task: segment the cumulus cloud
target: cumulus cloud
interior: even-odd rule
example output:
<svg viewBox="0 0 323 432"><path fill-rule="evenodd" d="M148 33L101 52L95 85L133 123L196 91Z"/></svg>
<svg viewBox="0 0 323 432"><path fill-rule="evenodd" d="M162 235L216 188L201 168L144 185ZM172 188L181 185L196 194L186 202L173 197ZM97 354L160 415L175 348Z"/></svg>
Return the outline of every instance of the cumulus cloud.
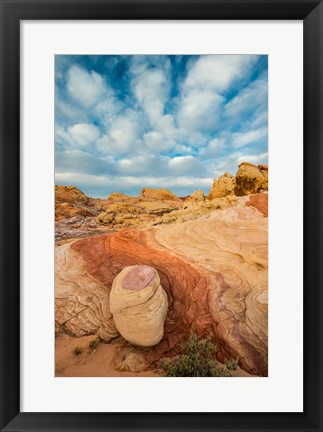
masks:
<svg viewBox="0 0 323 432"><path fill-rule="evenodd" d="M91 106L97 102L105 90L105 85L102 76L97 73L93 71L89 72L85 70L78 66L73 66L68 70L67 84L67 88L70 95L75 99L80 102L87 107Z"/></svg>
<svg viewBox="0 0 323 432"><path fill-rule="evenodd" d="M56 174L58 183L75 184L91 196L104 196L116 190L127 193L138 193L141 187L169 187L180 195L186 195L199 188L207 192L212 183L212 179L226 171L235 172L239 163L244 160L256 163L267 162L268 108L267 60L263 56L241 55L168 56L57 56L56 67L55 114Z"/></svg>
<svg viewBox="0 0 323 432"><path fill-rule="evenodd" d="M136 153L138 144L141 138L142 126L140 113L130 109L117 116L111 117L105 125L106 132L97 142L97 149L105 154L122 155L132 152Z"/></svg>
<svg viewBox="0 0 323 432"><path fill-rule="evenodd" d="M169 64L166 59L164 66L159 68L149 66L151 66L150 62L145 61L145 57L140 56L139 61L134 56L131 70L132 76L131 84L136 100L148 118L151 126L155 125L163 114L166 101L168 100L170 87L170 81L167 71L168 73L169 68L165 66Z"/></svg>
<svg viewBox="0 0 323 432"><path fill-rule="evenodd" d="M89 124L82 123L80 124L76 124L69 128L68 128L67 132L71 137L71 138L75 143L81 147L87 147L98 139L100 135L98 128L93 125Z"/></svg>
<svg viewBox="0 0 323 432"><path fill-rule="evenodd" d="M264 76L252 82L247 86L240 91L226 106L226 115L231 116L229 117L245 116L249 115L253 113L256 114L260 111L264 112L264 108L267 112L267 108L268 86L267 77Z"/></svg>
<svg viewBox="0 0 323 432"><path fill-rule="evenodd" d="M246 80L249 76L253 66L256 62L259 56L251 55L205 55L197 58L189 69L187 77L183 84L183 88L186 90L195 89L206 89L209 91L214 91L220 93L226 90L237 80Z"/></svg>

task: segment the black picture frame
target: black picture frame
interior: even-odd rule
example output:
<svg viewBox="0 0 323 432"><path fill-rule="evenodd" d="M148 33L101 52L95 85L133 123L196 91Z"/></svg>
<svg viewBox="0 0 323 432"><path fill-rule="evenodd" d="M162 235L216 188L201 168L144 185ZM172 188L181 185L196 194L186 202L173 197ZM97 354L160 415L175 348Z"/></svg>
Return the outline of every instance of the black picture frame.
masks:
<svg viewBox="0 0 323 432"><path fill-rule="evenodd" d="M322 431L323 400L322 395L322 333L322 201L323 73L323 6L321 0L158 0L0 0L1 12L1 122L1 205L0 210L1 232L0 256L1 292L0 304L1 310L1 392L0 396L1 412L0 426L2 431L115 431L277 431ZM212 19L303 20L304 30L304 409L303 413L53 413L20 412L20 233L20 151L19 142L20 108L20 20L33 20L138 19ZM286 373L288 373L288 361L294 361L291 352L291 359L286 359ZM298 174L291 171L291 177Z"/></svg>

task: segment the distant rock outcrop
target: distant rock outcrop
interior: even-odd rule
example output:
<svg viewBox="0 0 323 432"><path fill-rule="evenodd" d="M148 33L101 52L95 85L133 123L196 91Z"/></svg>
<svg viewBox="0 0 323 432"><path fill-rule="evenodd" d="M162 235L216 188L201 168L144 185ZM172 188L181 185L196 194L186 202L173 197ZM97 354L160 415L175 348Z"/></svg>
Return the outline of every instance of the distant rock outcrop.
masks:
<svg viewBox="0 0 323 432"><path fill-rule="evenodd" d="M204 192L202 190L198 190L194 192L188 197L185 199L187 200L195 202L203 202L205 199Z"/></svg>
<svg viewBox="0 0 323 432"><path fill-rule="evenodd" d="M88 205L90 201L90 198L78 189L77 187L73 186L55 186L55 198L56 202L60 203L64 203L79 204Z"/></svg>
<svg viewBox="0 0 323 432"><path fill-rule="evenodd" d="M209 194L205 197L202 190L197 190L188 196L180 198L167 189L156 189L144 188L139 196L128 196L119 192L111 193L107 199L97 199L88 197L74 186L57 186L55 190L56 195L55 208L55 240L59 241L71 238L78 238L90 235L122 230L128 228L137 228L144 229L150 226L162 225L187 222L196 219L216 210L222 210L228 207L234 206L238 197L244 195L251 195L268 189L268 166L262 164L257 166L244 162L239 167L236 177L226 173L215 180Z"/></svg>
<svg viewBox="0 0 323 432"><path fill-rule="evenodd" d="M110 194L107 199L113 201L125 201L129 200L129 196L126 195L122 193L118 192L114 192Z"/></svg>
<svg viewBox="0 0 323 432"><path fill-rule="evenodd" d="M155 269L146 265L137 265L124 268L114 280L110 296L110 309L113 316L116 327L120 333L127 341L139 346L146 347L157 345L163 337L164 331L164 324L168 308L167 296L160 283L159 275Z"/></svg>
<svg viewBox="0 0 323 432"><path fill-rule="evenodd" d="M210 191L207 197L207 199L212 200L216 198L221 198L230 195L234 194L235 184L235 177L233 176L229 173L225 173L225 174L219 177L218 180L215 179L212 186Z"/></svg>
<svg viewBox="0 0 323 432"><path fill-rule="evenodd" d="M173 201L174 200L178 200L177 196L167 189L157 189L143 188L139 197L140 199L145 200L163 200L167 201L169 200Z"/></svg>
<svg viewBox="0 0 323 432"><path fill-rule="evenodd" d="M244 162L239 165L235 180L236 185L234 191L235 195L240 196L255 194L259 192L268 190L268 167L265 165L259 165L257 168L256 166L246 162Z"/></svg>
<svg viewBox="0 0 323 432"><path fill-rule="evenodd" d="M208 200L225 197L231 195L242 196L254 194L268 190L268 165L262 164L256 166L247 162L242 162L239 166L235 177L227 173L214 180L213 184L207 197Z"/></svg>
<svg viewBox="0 0 323 432"><path fill-rule="evenodd" d="M98 212L98 206L95 205L95 200L90 198L82 192L75 186L55 186L55 220L57 221L72 218L79 216L82 218L97 216Z"/></svg>
<svg viewBox="0 0 323 432"><path fill-rule="evenodd" d="M115 225L125 223L126 220L129 223L131 223L131 220L138 217L144 211L141 207L137 205L133 205L125 203L114 203L107 208L104 212L100 213L97 218L98 222L104 225Z"/></svg>

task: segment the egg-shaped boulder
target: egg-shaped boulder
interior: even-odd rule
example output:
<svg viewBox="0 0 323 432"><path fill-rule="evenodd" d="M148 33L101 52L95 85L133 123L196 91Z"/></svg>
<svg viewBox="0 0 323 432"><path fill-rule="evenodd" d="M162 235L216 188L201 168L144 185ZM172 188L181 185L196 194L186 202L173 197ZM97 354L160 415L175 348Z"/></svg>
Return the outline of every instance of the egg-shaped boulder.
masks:
<svg viewBox="0 0 323 432"><path fill-rule="evenodd" d="M161 285L158 273L154 268L146 265L136 265L125 268L115 277L110 295L110 309L117 329L120 333L127 341L139 346L148 347L158 344L162 338L164 333L164 323L166 318L168 305L167 295Z"/></svg>

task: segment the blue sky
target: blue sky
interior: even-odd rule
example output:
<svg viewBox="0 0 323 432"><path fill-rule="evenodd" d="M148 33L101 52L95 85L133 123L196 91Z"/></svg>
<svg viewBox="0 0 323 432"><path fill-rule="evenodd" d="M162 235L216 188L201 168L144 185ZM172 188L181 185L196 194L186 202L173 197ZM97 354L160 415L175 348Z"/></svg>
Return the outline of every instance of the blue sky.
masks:
<svg viewBox="0 0 323 432"><path fill-rule="evenodd" d="M268 69L267 56L247 55L161 56L146 55L118 56L77 56L55 55L55 183L62 185L75 185L88 195L103 198L116 191L132 195L138 195L143 187L166 188L183 197L198 189L208 192L214 179L226 172L235 173L240 162L245 161L256 164L268 162Z"/></svg>

